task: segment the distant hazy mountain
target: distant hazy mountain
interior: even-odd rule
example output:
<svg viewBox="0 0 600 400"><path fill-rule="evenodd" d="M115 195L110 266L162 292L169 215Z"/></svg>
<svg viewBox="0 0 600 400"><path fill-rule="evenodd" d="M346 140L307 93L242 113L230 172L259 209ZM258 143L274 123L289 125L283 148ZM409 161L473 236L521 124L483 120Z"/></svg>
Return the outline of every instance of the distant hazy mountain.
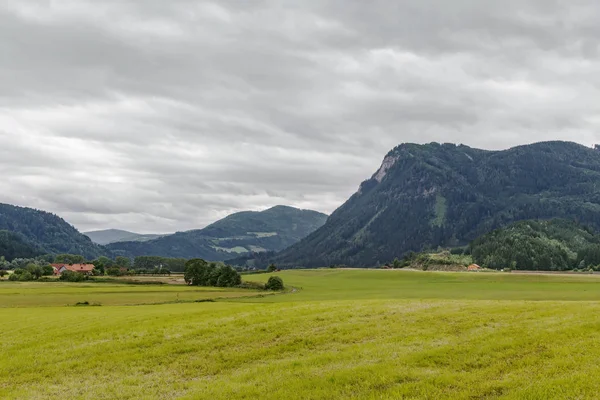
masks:
<svg viewBox="0 0 600 400"><path fill-rule="evenodd" d="M89 259L105 254L106 250L95 243L61 218L48 212L5 204L0 204L0 230L15 233L19 235L3 235L4 239L11 242L11 248L21 248L26 254L37 253L69 253L82 255Z"/></svg>
<svg viewBox="0 0 600 400"><path fill-rule="evenodd" d="M123 230L113 229L106 230L102 230L85 232L83 233L90 238L93 242L101 245L105 245L116 242L131 241L137 241L141 242L150 240L158 238L165 235L157 234L140 234L127 231Z"/></svg>
<svg viewBox="0 0 600 400"><path fill-rule="evenodd" d="M227 260L250 252L279 251L297 242L324 224L327 219L327 215L314 211L304 210L283 206L277 206L261 212L242 212L233 214L208 226L204 229L180 232L144 242L136 242L132 241L112 243L106 246L116 254L128 256L150 255L189 258L198 257L210 260Z"/></svg>
<svg viewBox="0 0 600 400"><path fill-rule="evenodd" d="M582 222L596 229L600 229L600 151L570 142L545 142L499 151L485 151L462 145L430 143L425 145L403 144L388 153L378 171L369 179L363 182L357 192L329 217L326 224L300 242L276 256L274 260L278 265L294 267L314 267L335 264L346 264L352 266L372 266L401 257L407 252L465 245L481 235L515 221L533 219L563 218Z"/></svg>

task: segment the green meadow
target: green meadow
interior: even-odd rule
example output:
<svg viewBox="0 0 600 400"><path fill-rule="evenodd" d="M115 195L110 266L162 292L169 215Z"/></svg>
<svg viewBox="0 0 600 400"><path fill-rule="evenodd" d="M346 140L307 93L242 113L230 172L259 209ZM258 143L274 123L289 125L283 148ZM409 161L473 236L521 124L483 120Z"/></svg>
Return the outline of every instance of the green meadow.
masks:
<svg viewBox="0 0 600 400"><path fill-rule="evenodd" d="M56 282L24 283L0 282L0 398L15 399L175 399L576 399L599 398L600 386L600 278L590 275L527 275L492 273L450 273L377 270L310 270L279 272L289 290L285 293L257 297L262 293L238 289L193 288L180 285L128 285L116 283L69 284ZM244 275L245 280L266 281L270 275ZM85 302L102 304L96 307L74 305ZM195 302L210 299L215 302Z"/></svg>

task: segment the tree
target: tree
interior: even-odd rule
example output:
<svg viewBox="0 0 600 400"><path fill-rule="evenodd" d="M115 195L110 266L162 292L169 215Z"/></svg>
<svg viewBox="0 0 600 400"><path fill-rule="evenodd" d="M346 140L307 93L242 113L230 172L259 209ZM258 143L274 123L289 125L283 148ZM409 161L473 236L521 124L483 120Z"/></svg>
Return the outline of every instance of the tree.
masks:
<svg viewBox="0 0 600 400"><path fill-rule="evenodd" d="M271 273L276 271L277 270L277 266L276 268L275 264L270 264L267 269L267 272Z"/></svg>
<svg viewBox="0 0 600 400"><path fill-rule="evenodd" d="M279 291L284 289L284 286L283 281L280 277L276 276L271 276L265 286L265 289L270 290Z"/></svg>
<svg viewBox="0 0 600 400"><path fill-rule="evenodd" d="M121 269L117 267L111 267L106 270L106 274L110 276L117 276L121 275Z"/></svg>
<svg viewBox="0 0 600 400"><path fill-rule="evenodd" d="M232 287L241 284L241 277L237 271L230 266L226 265L218 265L215 263L208 263L204 260L200 259L187 260L184 276L187 285L204 286Z"/></svg>
<svg viewBox="0 0 600 400"><path fill-rule="evenodd" d="M131 259L127 257L121 256L117 256L115 260L115 264L120 267L129 269L131 266Z"/></svg>
<svg viewBox="0 0 600 400"><path fill-rule="evenodd" d="M221 287L232 287L237 286L241 284L241 277L237 271L230 266L222 266L219 270L219 275L217 279L216 286Z"/></svg>
<svg viewBox="0 0 600 400"><path fill-rule="evenodd" d="M187 261L184 274L184 278L185 282L189 285L202 286L206 286L207 279L208 265L206 261L202 259L192 259Z"/></svg>
<svg viewBox="0 0 600 400"><path fill-rule="evenodd" d="M26 269L31 275L32 276L32 280L35 279L39 279L43 274L43 270L39 265L35 264L32 263L27 266Z"/></svg>
<svg viewBox="0 0 600 400"><path fill-rule="evenodd" d="M0 278L2 278L9 273L6 270L0 269Z"/></svg>
<svg viewBox="0 0 600 400"><path fill-rule="evenodd" d="M17 269L10 275L9 280L12 281L32 281L34 278L32 274L28 271L23 269Z"/></svg>
<svg viewBox="0 0 600 400"><path fill-rule="evenodd" d="M45 276L52 276L54 273L54 269L51 265L47 264L42 267L42 275Z"/></svg>
<svg viewBox="0 0 600 400"><path fill-rule="evenodd" d="M401 268L402 265L399 259L397 258L395 258L393 262L393 268L396 269Z"/></svg>
<svg viewBox="0 0 600 400"><path fill-rule="evenodd" d="M88 278L84 275L74 271L70 271L68 270L66 271L65 271L60 275L59 280L69 282L81 282Z"/></svg>
<svg viewBox="0 0 600 400"><path fill-rule="evenodd" d="M99 256L95 261L100 265L104 266L104 268L109 268L114 266L115 265L115 261L114 261L108 257L104 256Z"/></svg>
<svg viewBox="0 0 600 400"><path fill-rule="evenodd" d="M94 265L94 270L98 271L98 275L103 275L106 273L106 269L104 265L96 260L93 260L95 261L91 263Z"/></svg>

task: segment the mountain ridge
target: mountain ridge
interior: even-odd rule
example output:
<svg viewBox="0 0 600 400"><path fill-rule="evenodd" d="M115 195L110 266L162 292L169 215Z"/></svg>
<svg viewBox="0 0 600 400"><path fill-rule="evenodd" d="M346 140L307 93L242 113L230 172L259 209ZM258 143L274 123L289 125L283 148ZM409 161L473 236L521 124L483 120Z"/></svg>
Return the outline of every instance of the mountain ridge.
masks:
<svg viewBox="0 0 600 400"><path fill-rule="evenodd" d="M107 245L108 249L116 254L131 257L142 255L151 255L167 257L202 258L213 261L222 261L233 258L239 255L254 252L281 250L300 240L323 224L328 216L312 210L303 210L285 206L276 206L263 211L244 211L232 214L201 229L178 232L145 242L117 242Z"/></svg>
<svg viewBox="0 0 600 400"><path fill-rule="evenodd" d="M283 251L273 260L282 266L315 267L333 264L345 264L355 266L375 266L401 256L410 251L419 251L440 246L464 245L487 232L517 220L544 218L564 218L589 222L596 227L600 227L600 152L572 142L552 141L519 146L504 150L480 150L463 145L432 143L422 145L407 143L395 147L385 156L380 168L368 179L361 183L358 190L343 205L333 212L326 224L298 243Z"/></svg>

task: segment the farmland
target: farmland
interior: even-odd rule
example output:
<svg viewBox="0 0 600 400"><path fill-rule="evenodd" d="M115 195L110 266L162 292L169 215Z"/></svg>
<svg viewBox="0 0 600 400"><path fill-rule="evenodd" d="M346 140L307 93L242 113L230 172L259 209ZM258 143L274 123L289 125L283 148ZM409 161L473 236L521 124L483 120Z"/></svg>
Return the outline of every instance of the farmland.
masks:
<svg viewBox="0 0 600 400"><path fill-rule="evenodd" d="M24 284L0 282L0 398L80 398L289 399L506 398L511 399L594 398L600 390L600 302L600 278L590 275L524 275L485 273L455 273L349 270L311 270L277 272L295 292L259 297L252 291L160 285L33 283ZM245 280L266 281L270 275L248 275ZM98 302L100 307L75 307L76 302ZM193 302L211 298L216 302Z"/></svg>

